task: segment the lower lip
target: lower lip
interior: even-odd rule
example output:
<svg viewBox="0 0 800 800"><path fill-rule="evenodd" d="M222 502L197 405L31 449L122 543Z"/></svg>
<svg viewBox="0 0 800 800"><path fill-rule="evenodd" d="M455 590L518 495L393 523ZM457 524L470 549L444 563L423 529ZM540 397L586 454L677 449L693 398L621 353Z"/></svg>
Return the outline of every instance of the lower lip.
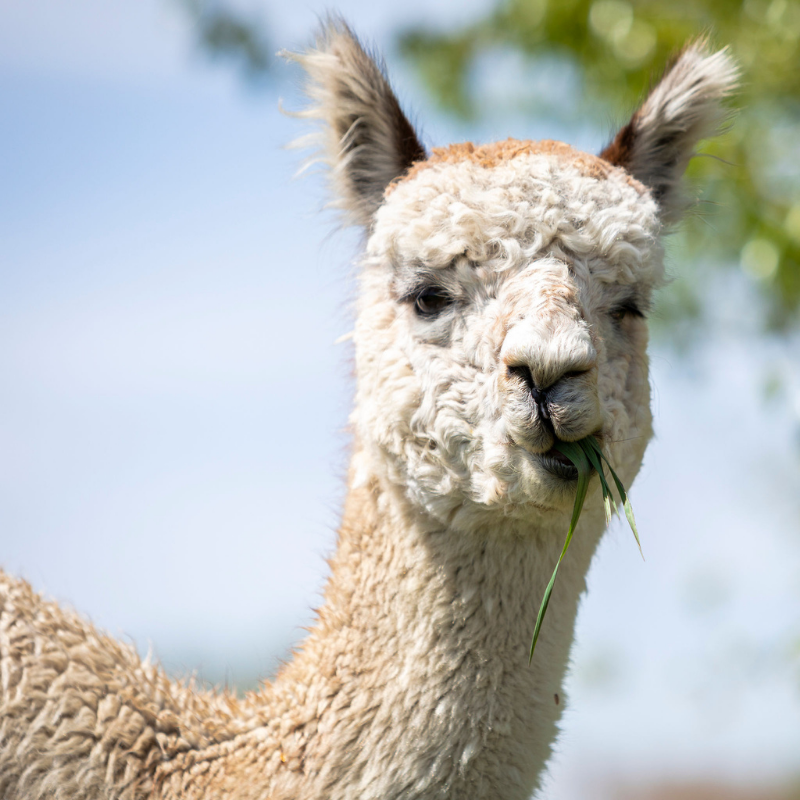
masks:
<svg viewBox="0 0 800 800"><path fill-rule="evenodd" d="M578 470L566 457L552 450L539 456L540 462L545 469L552 474L566 480L576 480L578 476Z"/></svg>

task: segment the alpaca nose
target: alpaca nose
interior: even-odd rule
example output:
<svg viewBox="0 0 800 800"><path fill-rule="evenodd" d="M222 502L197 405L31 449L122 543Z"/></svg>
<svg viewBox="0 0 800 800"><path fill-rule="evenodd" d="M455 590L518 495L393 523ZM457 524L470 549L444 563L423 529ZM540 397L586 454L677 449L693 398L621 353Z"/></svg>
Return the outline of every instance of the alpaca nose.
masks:
<svg viewBox="0 0 800 800"><path fill-rule="evenodd" d="M544 452L552 446L554 437L566 441L575 441L599 428L602 422L597 379L598 354L586 323L573 314L553 314L547 315L528 315L509 327L500 350L500 379L498 384L502 394L503 413L513 439L536 452Z"/></svg>
<svg viewBox="0 0 800 800"><path fill-rule="evenodd" d="M596 367L598 357L588 329L585 324L568 321L562 316L551 318L548 325L540 325L536 319L525 320L508 331L500 351L500 359L509 370L519 370L519 376L531 387L541 391L548 390L562 379L581 376Z"/></svg>
<svg viewBox="0 0 800 800"><path fill-rule="evenodd" d="M549 422L551 417L548 405L550 391L563 381L584 375L592 368L583 362L583 366L565 371L547 386L542 387L537 384L530 366L522 364L513 364L507 365L509 374L522 380L526 385L542 419Z"/></svg>

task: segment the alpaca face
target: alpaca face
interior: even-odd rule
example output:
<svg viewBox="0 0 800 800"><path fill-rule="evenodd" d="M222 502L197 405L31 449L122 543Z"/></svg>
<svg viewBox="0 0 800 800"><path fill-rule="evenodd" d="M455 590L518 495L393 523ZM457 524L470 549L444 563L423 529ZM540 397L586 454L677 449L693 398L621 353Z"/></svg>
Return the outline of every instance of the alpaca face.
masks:
<svg viewBox="0 0 800 800"><path fill-rule="evenodd" d="M355 484L377 469L441 522L461 528L496 523L499 515L523 520L565 512L574 500L574 472L551 450L557 438L572 442L592 433L602 437L617 472L629 483L635 475L651 432L644 315L662 275L661 226L676 221L687 203L680 180L699 140L716 132L724 115L723 99L736 85L737 69L724 50L711 55L702 41L687 46L599 158L556 142L504 142L486 147L454 146L428 156L393 93L385 75L342 21L333 19L321 29L315 48L290 56L305 67L310 105L298 115L319 122L320 158L328 164L335 203L348 219L369 231L355 334L358 385L353 422L360 442L353 478Z"/></svg>
<svg viewBox="0 0 800 800"><path fill-rule="evenodd" d="M551 451L556 438L573 441L592 433L602 436L622 474L635 475L651 432L644 316L662 273L657 207L647 190L618 168L552 143L519 143L515 155L486 161L487 147L476 152L439 151L429 163L392 188L378 212L368 245L355 339L359 385L354 420L362 441L375 443L390 466L390 474L420 504L439 519L452 523L454 516L478 523L494 512L518 518L563 511L573 503L576 472Z"/></svg>

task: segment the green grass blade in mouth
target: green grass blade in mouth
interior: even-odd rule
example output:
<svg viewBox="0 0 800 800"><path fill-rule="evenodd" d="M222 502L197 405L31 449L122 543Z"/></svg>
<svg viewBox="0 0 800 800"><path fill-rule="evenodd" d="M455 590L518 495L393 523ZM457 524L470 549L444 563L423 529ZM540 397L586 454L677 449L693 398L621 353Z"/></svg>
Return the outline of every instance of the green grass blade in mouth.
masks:
<svg viewBox="0 0 800 800"><path fill-rule="evenodd" d="M644 557L632 507L632 506L622 483L594 437L588 437L586 438L594 440L593 446L597 451L604 462L607 465L616 486L622 502L626 517L636 540L641 555L644 561Z"/></svg>
<svg viewBox="0 0 800 800"><path fill-rule="evenodd" d="M578 471L578 482L575 501L567 540L568 544L580 516L588 487L588 482L591 472L591 467L581 447L576 443L558 441L554 448L572 461Z"/></svg>
<svg viewBox="0 0 800 800"><path fill-rule="evenodd" d="M610 523L612 511L616 511L616 504L604 472L603 461L608 468L618 491L628 522L632 530L641 554L644 559L632 507L622 483L604 453L596 438L591 435L576 442L556 441L554 449L568 458L576 468L578 472L576 493L571 521L564 545L544 594L537 617L529 655L529 665L532 660L535 648L555 583L559 567L570 544L583 507L592 470L598 474L600 480L606 517Z"/></svg>
<svg viewBox="0 0 800 800"><path fill-rule="evenodd" d="M616 509L616 504L605 476L601 458L596 449L598 445L594 437L587 437L577 442L583 450L592 466L597 473L600 479L607 524L611 522L612 514Z"/></svg>
<svg viewBox="0 0 800 800"><path fill-rule="evenodd" d="M562 453L573 462L578 471L577 488L572 517L564 545L544 594L537 617L529 655L529 664L531 663L543 620L546 613L560 564L569 546L582 509L587 492L591 466L582 448L574 443L558 442L555 449Z"/></svg>

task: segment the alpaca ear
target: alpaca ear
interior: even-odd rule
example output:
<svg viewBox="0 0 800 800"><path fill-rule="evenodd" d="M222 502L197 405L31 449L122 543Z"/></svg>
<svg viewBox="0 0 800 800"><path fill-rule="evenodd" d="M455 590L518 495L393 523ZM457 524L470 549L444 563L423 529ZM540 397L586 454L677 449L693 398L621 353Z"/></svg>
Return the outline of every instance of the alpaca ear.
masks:
<svg viewBox="0 0 800 800"><path fill-rule="evenodd" d="M727 112L722 101L736 88L739 72L736 64L725 49L709 55L706 41L700 40L689 45L666 71L642 105L600 155L610 163L624 167L629 173L650 188L661 209L662 219L667 223L676 222L689 203L681 191L680 181L699 141L719 133Z"/></svg>
<svg viewBox="0 0 800 800"><path fill-rule="evenodd" d="M324 23L313 47L302 53L281 53L286 57L299 63L306 72L305 92L312 103L296 116L318 121L321 126L318 132L295 143L298 147L313 144L319 148L319 160L328 165L335 197L333 204L343 210L349 221L368 227L389 183L406 172L413 163L427 157L411 124L403 113L386 77L383 62L370 57L343 20L332 18Z"/></svg>

